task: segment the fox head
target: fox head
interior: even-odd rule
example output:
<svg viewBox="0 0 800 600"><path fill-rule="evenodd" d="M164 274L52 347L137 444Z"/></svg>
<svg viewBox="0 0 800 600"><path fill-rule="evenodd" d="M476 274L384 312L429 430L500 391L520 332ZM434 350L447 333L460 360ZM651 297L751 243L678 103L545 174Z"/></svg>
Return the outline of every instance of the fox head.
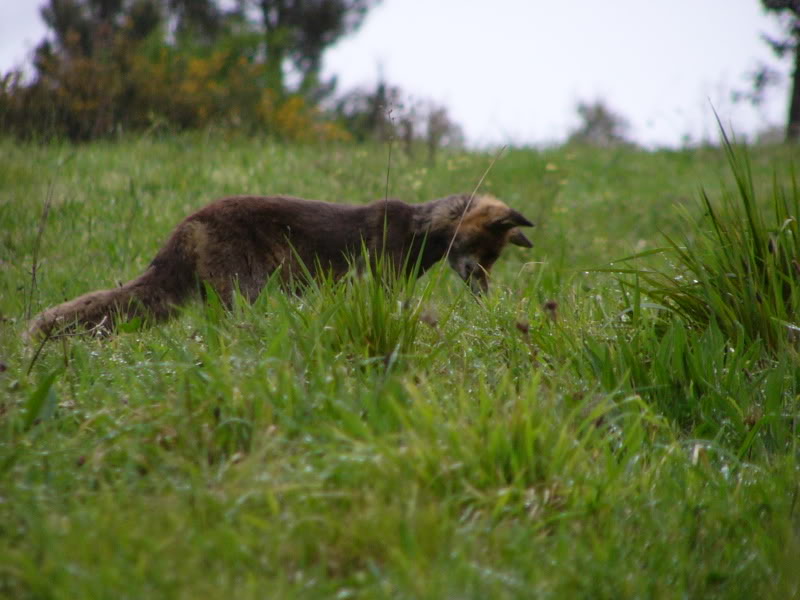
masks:
<svg viewBox="0 0 800 600"><path fill-rule="evenodd" d="M532 227L532 223L520 213L492 196L451 196L436 216L440 226L445 228L445 221L449 221L447 229L453 231L447 257L451 266L464 281L468 283L475 294L480 294L488 291L489 273L504 247L509 243L528 248L532 247L532 243L518 227Z"/></svg>

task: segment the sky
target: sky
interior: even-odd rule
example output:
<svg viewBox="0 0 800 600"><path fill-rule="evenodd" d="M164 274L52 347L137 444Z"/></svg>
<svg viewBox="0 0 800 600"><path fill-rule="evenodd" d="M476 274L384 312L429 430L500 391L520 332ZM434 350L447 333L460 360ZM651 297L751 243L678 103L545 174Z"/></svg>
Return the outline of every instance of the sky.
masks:
<svg viewBox="0 0 800 600"><path fill-rule="evenodd" d="M323 62L326 75L337 75L339 92L357 87L372 88L380 76L418 100L432 100L447 107L453 120L462 127L470 145L526 144L543 145L561 142L579 122L576 111L577 102L600 100L631 123L629 137L647 147L673 146L718 139L714 108L726 126L740 136L751 136L768 128L783 125L787 113L790 63L776 59L760 35L778 32L775 18L764 13L759 0L383 0L367 17L361 29L329 49ZM35 0L0 0L0 72L24 63L46 32ZM765 62L783 73L781 84L769 91L766 102L758 108L731 100L731 91L748 89L746 74Z"/></svg>

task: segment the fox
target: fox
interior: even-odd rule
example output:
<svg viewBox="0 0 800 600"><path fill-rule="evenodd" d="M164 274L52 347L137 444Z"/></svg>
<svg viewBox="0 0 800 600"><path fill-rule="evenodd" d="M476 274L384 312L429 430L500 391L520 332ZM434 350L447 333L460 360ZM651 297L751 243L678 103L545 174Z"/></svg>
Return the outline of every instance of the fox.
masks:
<svg viewBox="0 0 800 600"><path fill-rule="evenodd" d="M142 274L119 287L91 292L43 311L32 319L24 336L28 339L56 337L80 327L107 334L119 323L139 316L148 323L163 322L176 314L178 308L210 286L226 307L231 306L235 289L253 303L271 276L279 276L282 286L295 287L298 281L330 274L335 280L341 278L365 253L371 263L383 256L395 273L419 277L444 257L476 296L488 292L490 270L507 243L530 249L532 244L519 228L534 226L530 220L492 195L457 194L413 205L396 199L384 199L361 205L338 204L286 196L233 196L216 200L186 217L175 228Z"/></svg>

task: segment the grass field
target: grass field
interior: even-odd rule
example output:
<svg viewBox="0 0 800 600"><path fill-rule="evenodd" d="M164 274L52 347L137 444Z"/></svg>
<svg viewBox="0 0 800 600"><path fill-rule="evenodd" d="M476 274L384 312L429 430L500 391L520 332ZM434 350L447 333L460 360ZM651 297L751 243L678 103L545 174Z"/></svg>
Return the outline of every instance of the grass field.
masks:
<svg viewBox="0 0 800 600"><path fill-rule="evenodd" d="M491 168L481 186L537 222L532 250L509 248L494 269L491 295L480 305L446 265L411 284L385 290L366 277L288 297L275 288L227 313L213 302L190 304L176 321L142 331L133 324L111 338L69 337L40 346L20 340L29 315L86 291L115 285L140 273L178 220L220 195L285 193L330 201L367 202L388 194L413 202L475 189L494 157L485 153L446 153L433 167L395 151L387 174L388 147L291 147L261 140L196 135L84 145L23 146L0 142L0 598L791 598L800 595L799 405L800 379L796 334L797 204L771 228L775 183L798 201L790 166L795 147L750 148L755 212L766 220L718 248L707 237L714 227L699 193L704 188L715 213L741 194L721 148L652 152L624 149L509 150ZM681 287L695 252L720 250L699 283ZM737 270L751 254L766 270L757 290ZM671 241L688 252L648 253ZM776 281L768 277L780 258L787 266Z"/></svg>

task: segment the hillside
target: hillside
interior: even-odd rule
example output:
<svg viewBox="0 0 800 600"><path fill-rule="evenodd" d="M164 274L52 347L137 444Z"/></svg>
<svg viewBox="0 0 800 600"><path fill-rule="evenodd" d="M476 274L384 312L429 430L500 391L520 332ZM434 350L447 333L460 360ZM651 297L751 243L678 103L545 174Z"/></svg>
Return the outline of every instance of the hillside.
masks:
<svg viewBox="0 0 800 600"><path fill-rule="evenodd" d="M0 595L17 598L272 598L791 597L800 590L800 512L797 480L800 373L792 322L775 345L668 311L647 295L641 280L608 269L658 269L676 278L688 276L675 254L651 253L674 239L691 246L711 227L700 199L702 187L716 207L737 185L721 148L650 152L629 148L511 149L501 154L444 152L433 166L383 146L289 146L258 139L196 134L87 144L35 146L0 140ZM141 330L134 322L106 340L74 335L41 346L20 340L28 316L65 299L132 278L143 270L175 224L188 213L225 194L282 194L362 204L388 194L413 203L477 188L496 195L537 223L533 249L508 248L493 271L492 293L479 304L445 264L410 286L387 290L367 277L289 297L272 285L253 306L240 302L230 314L213 301L193 304L167 325ZM777 146L748 149L759 212L771 215L774 181L792 195L791 162L797 149ZM797 284L786 278L787 297L796 298ZM775 239L798 225L789 218Z"/></svg>

